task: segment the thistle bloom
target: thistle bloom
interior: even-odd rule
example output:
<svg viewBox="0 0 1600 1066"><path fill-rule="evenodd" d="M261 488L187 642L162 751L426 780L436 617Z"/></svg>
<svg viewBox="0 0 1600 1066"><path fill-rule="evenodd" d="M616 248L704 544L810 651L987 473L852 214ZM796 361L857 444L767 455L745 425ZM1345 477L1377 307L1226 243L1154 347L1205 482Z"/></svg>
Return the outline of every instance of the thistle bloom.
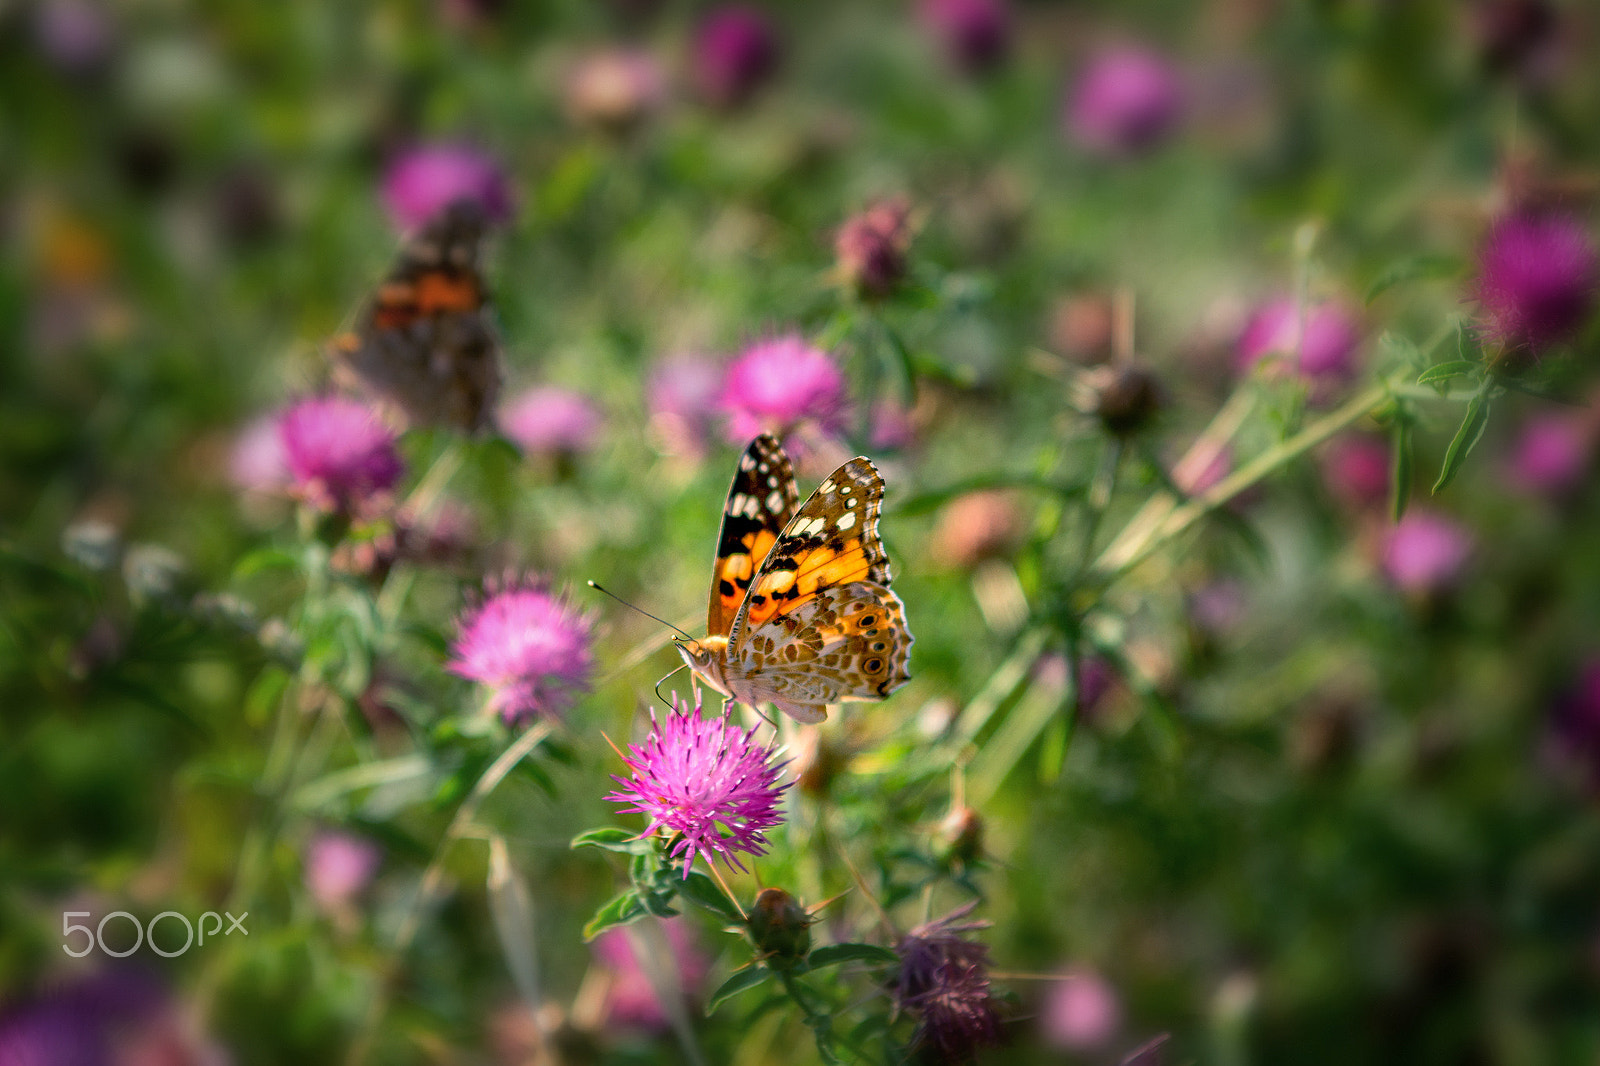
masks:
<svg viewBox="0 0 1600 1066"><path fill-rule="evenodd" d="M784 436L802 421L814 421L827 431L837 428L844 404L845 376L826 353L810 346L797 334L788 334L753 345L728 368L718 405L730 416L728 431L730 439L740 443L764 431Z"/></svg>
<svg viewBox="0 0 1600 1066"><path fill-rule="evenodd" d="M604 424L601 414L587 397L572 391L556 387L539 387L525 391L507 405L500 418L502 431L527 454L573 455L591 450Z"/></svg>
<svg viewBox="0 0 1600 1066"><path fill-rule="evenodd" d="M772 762L773 752L754 741L754 728L742 730L728 716L702 719L700 702L680 707L675 698L673 712L663 720L652 715L652 730L642 745L631 745L623 759L630 771L629 777L613 776L621 788L606 798L625 806L624 811L648 814L651 821L642 835L647 836L659 830L676 838L669 855L683 860L686 879L696 857L704 857L709 864L717 858L743 870L736 853L758 856L766 853L765 831L781 824L780 800L789 783L778 784L778 775L785 764Z"/></svg>
<svg viewBox="0 0 1600 1066"><path fill-rule="evenodd" d="M1508 217L1493 225L1479 254L1479 275L1474 292L1482 308L1485 333L1494 342L1535 355L1575 334L1589 316L1600 275L1600 259L1583 226L1574 218L1556 214L1521 214Z"/></svg>
<svg viewBox="0 0 1600 1066"><path fill-rule="evenodd" d="M933 1048L945 1061L964 1061L979 1048L1000 1043L1000 1016L990 988L988 948L981 943L965 939L961 934L988 927L988 922L963 920L976 904L971 902L940 918L913 929L894 948L901 962L889 988L898 1008L915 1014L920 1022L916 1042Z"/></svg>
<svg viewBox="0 0 1600 1066"><path fill-rule="evenodd" d="M976 74L991 70L1004 61L1010 50L1011 38L1010 16L1005 0L921 0L916 13L926 30L937 40L956 67L966 72Z"/></svg>
<svg viewBox="0 0 1600 1066"><path fill-rule="evenodd" d="M694 44L695 72L702 94L713 105L725 108L737 107L747 101L775 70L779 57L779 47L775 31L765 15L753 6L731 5L714 10L699 27Z"/></svg>
<svg viewBox="0 0 1600 1066"><path fill-rule="evenodd" d="M1439 590L1453 581L1470 554L1472 546L1471 538L1461 526L1443 515L1413 508L1390 532L1384 551L1383 564L1390 578L1398 587L1407 592L1427 593Z"/></svg>
<svg viewBox="0 0 1600 1066"><path fill-rule="evenodd" d="M475 201L489 220L503 221L511 215L511 199L507 180L497 164L487 155L465 145L437 143L418 146L401 153L390 165L383 181L382 197L397 229L407 233L420 227L449 205L464 200Z"/></svg>
<svg viewBox="0 0 1600 1066"><path fill-rule="evenodd" d="M911 239L910 206L903 198L895 198L878 203L851 217L840 228L835 239L835 250L839 271L844 280L865 295L876 298L886 296L903 278L907 269L906 255Z"/></svg>
<svg viewBox="0 0 1600 1066"><path fill-rule="evenodd" d="M1352 359L1360 343L1360 330L1354 316L1337 303L1322 303L1306 309L1302 336L1300 310L1294 298L1283 297L1265 304L1252 316L1238 342L1238 366L1247 369L1270 355L1286 356L1301 375L1313 379L1346 377L1353 370Z"/></svg>
<svg viewBox="0 0 1600 1066"><path fill-rule="evenodd" d="M1383 504L1388 499L1390 491L1392 456L1389 444L1380 438L1362 434L1348 434L1331 441L1322 459L1322 473L1329 490L1335 497L1350 507L1369 508Z"/></svg>
<svg viewBox="0 0 1600 1066"><path fill-rule="evenodd" d="M1590 460L1591 440L1587 427L1578 419L1558 414L1541 415L1524 425L1513 445L1507 474L1511 487L1536 493L1557 494L1571 489L1582 481Z"/></svg>
<svg viewBox="0 0 1600 1066"><path fill-rule="evenodd" d="M348 510L393 487L403 473L403 464L396 448L396 437L371 408L357 401L340 397L321 397L301 400L279 415L277 427L294 491L309 503L324 510Z"/></svg>
<svg viewBox="0 0 1600 1066"><path fill-rule="evenodd" d="M636 49L612 48L590 54L579 61L567 79L565 94L567 109L576 121L618 133L626 131L659 107L665 99L665 79L658 63L650 54Z"/></svg>
<svg viewBox="0 0 1600 1066"><path fill-rule="evenodd" d="M535 716L563 714L577 694L586 689L593 669L592 620L537 582L527 579L510 582L467 610L458 622L456 638L447 670L488 687L490 695L489 707L510 726Z"/></svg>
<svg viewBox="0 0 1600 1066"><path fill-rule="evenodd" d="M1071 1050L1093 1050L1105 1046L1115 1034L1121 1022L1121 1006L1115 990L1103 977L1091 970L1076 970L1069 972L1052 986L1048 993L1041 1021L1046 1041L1054 1047Z"/></svg>
<svg viewBox="0 0 1600 1066"><path fill-rule="evenodd" d="M291 477L283 440L275 418L265 417L252 422L235 438L229 459L229 478L236 487L245 491L263 493L280 492L289 485Z"/></svg>
<svg viewBox="0 0 1600 1066"><path fill-rule="evenodd" d="M662 446L672 453L698 455L703 451L718 403L723 374L722 368L712 360L694 354L681 354L667 357L659 362L649 377L646 392L652 427Z"/></svg>
<svg viewBox="0 0 1600 1066"><path fill-rule="evenodd" d="M1092 57L1071 90L1066 109L1066 126L1080 146L1102 155L1120 157L1140 154L1158 146L1177 126L1182 106L1180 76L1166 57L1151 49L1131 44L1105 49Z"/></svg>
<svg viewBox="0 0 1600 1066"><path fill-rule="evenodd" d="M340 832L323 832L313 838L307 846L303 864L306 887L314 901L324 910L333 911L346 907L364 891L381 864L381 852L372 841L352 834Z"/></svg>

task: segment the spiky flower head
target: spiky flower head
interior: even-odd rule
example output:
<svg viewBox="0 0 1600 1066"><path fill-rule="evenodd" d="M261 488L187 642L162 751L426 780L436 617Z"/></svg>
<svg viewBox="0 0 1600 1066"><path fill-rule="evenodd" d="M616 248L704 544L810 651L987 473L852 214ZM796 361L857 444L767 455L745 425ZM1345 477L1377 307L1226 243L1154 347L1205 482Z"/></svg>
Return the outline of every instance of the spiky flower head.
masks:
<svg viewBox="0 0 1600 1066"><path fill-rule="evenodd" d="M603 416L591 400L580 393L553 386L530 388L507 403L500 417L502 431L528 455L570 456L589 451L595 444L603 428Z"/></svg>
<svg viewBox="0 0 1600 1066"><path fill-rule="evenodd" d="M780 57L780 48L776 32L766 15L757 7L734 4L720 7L710 12L698 28L694 42L695 73L701 93L714 107L733 108L745 103L775 71Z"/></svg>
<svg viewBox="0 0 1600 1066"><path fill-rule="evenodd" d="M719 405L729 416L728 438L739 443L765 431L784 437L802 422L811 421L828 431L837 427L845 404L845 378L829 354L811 346L798 334L787 334L751 345L727 370Z"/></svg>
<svg viewBox="0 0 1600 1066"><path fill-rule="evenodd" d="M1000 1015L990 987L988 948L980 942L966 939L964 934L988 927L987 921L965 919L976 903L965 904L945 916L916 927L900 939L895 949L901 964L889 986L897 1008L916 1015L920 1023L916 1040L947 1062L966 1062L979 1048L1000 1043L1001 1035Z"/></svg>
<svg viewBox="0 0 1600 1066"><path fill-rule="evenodd" d="M1505 347L1535 355L1573 335L1589 316L1600 279L1600 259L1583 225L1572 217L1556 214L1522 214L1505 217L1492 227L1481 249L1475 294L1481 305L1486 336Z"/></svg>
<svg viewBox="0 0 1600 1066"><path fill-rule="evenodd" d="M447 670L489 688L491 708L510 726L537 715L559 715L569 707L576 694L587 688L593 668L592 619L535 579L525 578L506 582L462 614Z"/></svg>
<svg viewBox="0 0 1600 1066"><path fill-rule="evenodd" d="M368 405L341 397L316 397L298 401L279 416L276 425L295 493L322 511L355 510L374 495L392 488L403 472L403 464L396 448L396 435Z"/></svg>
<svg viewBox="0 0 1600 1066"><path fill-rule="evenodd" d="M691 707L674 699L672 712L658 719L652 709L652 729L642 744L631 745L623 757L630 774L613 778L621 788L607 797L628 812L646 813L650 821L642 836L660 832L673 839L669 853L674 860L681 858L686 879L696 857L704 857L709 864L716 858L743 870L737 854L765 855L767 844L765 832L784 820L778 805L789 783L777 783L784 763L774 762L774 751L754 740L754 729L741 729L727 716L704 719L699 696Z"/></svg>

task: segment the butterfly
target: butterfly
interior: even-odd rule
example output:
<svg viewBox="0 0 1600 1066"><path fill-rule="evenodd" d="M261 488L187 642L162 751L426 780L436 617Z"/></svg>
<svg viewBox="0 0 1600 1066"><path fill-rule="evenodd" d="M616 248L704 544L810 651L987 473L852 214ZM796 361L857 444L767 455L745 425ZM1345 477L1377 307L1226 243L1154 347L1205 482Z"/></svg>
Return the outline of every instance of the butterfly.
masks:
<svg viewBox="0 0 1600 1066"><path fill-rule="evenodd" d="M797 510L798 494L792 465L777 439L765 434L752 441L741 458L725 504L709 600L707 638L672 638L690 669L721 694L754 707L766 701L803 724L824 721L829 703L883 699L908 681L907 663L912 640L900 599L890 589L890 566L877 529L885 483L873 464L863 456L852 459L835 470Z"/></svg>
<svg viewBox="0 0 1600 1066"><path fill-rule="evenodd" d="M403 245L393 269L369 297L355 329L333 340L335 373L342 383L367 393L412 425L446 425L468 431L477 430L491 421L502 380L499 344L487 307L487 290L479 270L480 249L487 222L480 205L464 199L444 208Z"/></svg>

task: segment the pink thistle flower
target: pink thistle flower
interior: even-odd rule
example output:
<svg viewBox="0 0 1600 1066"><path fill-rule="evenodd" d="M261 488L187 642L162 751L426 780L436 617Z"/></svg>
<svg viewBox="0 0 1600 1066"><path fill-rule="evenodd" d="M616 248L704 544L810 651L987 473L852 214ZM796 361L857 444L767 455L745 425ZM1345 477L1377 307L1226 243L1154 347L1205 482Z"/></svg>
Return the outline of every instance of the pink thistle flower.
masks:
<svg viewBox="0 0 1600 1066"><path fill-rule="evenodd" d="M712 11L698 28L693 47L696 75L702 95L714 106L731 109L745 103L776 69L780 53L777 36L767 17L757 7L730 5Z"/></svg>
<svg viewBox="0 0 1600 1066"><path fill-rule="evenodd" d="M694 354L680 354L666 357L657 364L649 378L646 391L652 427L662 444L671 452L698 455L704 450L722 387L723 369L714 361Z"/></svg>
<svg viewBox="0 0 1600 1066"><path fill-rule="evenodd" d="M1563 415L1543 415L1533 419L1523 426L1513 445L1507 471L1507 480L1512 488L1529 492L1555 495L1569 490L1581 483L1588 467L1592 445L1590 432L1581 420Z"/></svg>
<svg viewBox="0 0 1600 1066"><path fill-rule="evenodd" d="M1073 970L1055 983L1048 993L1041 1021L1046 1041L1054 1047L1071 1050L1093 1050L1105 1046L1115 1034L1121 1022L1121 1005L1115 990L1102 976L1091 970Z"/></svg>
<svg viewBox="0 0 1600 1066"><path fill-rule="evenodd" d="M1270 355L1286 357L1303 376L1314 379L1346 377L1353 371L1352 359L1360 343L1360 329L1355 317L1337 303L1323 303L1307 308L1302 338L1300 312L1295 299L1283 297L1269 302L1257 310L1247 324L1237 346L1239 368L1247 369Z"/></svg>
<svg viewBox="0 0 1600 1066"><path fill-rule="evenodd" d="M565 100L568 111L576 121L616 133L624 132L658 109L665 101L666 81L660 66L650 53L635 49L610 48L584 56L572 69L565 86Z"/></svg>
<svg viewBox="0 0 1600 1066"><path fill-rule="evenodd" d="M921 0L917 9L918 18L928 33L938 41L953 64L962 71L979 74L992 70L1006 59L1011 47L1011 19L1005 0Z"/></svg>
<svg viewBox="0 0 1600 1066"><path fill-rule="evenodd" d="M381 421L373 409L357 401L340 397L317 397L299 401L280 414L276 423L294 491L310 504L326 511L349 510L396 485L403 472L403 463L397 451L395 433Z"/></svg>
<svg viewBox="0 0 1600 1066"><path fill-rule="evenodd" d="M1381 438L1363 434L1347 434L1332 441L1323 455L1321 464L1323 477L1331 494L1346 505L1360 510L1383 505L1390 495L1392 455L1390 445Z"/></svg>
<svg viewBox="0 0 1600 1066"><path fill-rule="evenodd" d="M631 775L613 778L622 788L606 799L626 806L623 811L647 814L651 820L642 837L660 831L676 838L669 855L683 859L685 879L696 857L704 857L709 864L717 858L742 870L736 852L758 857L766 853L765 831L781 824L780 800L790 783L778 784L778 776L785 764L772 762L774 751L754 741L754 728L742 730L726 715L712 719L702 719L699 698L691 709L674 701L674 711L663 720L652 714L652 730L642 745L632 745L623 757Z"/></svg>
<svg viewBox="0 0 1600 1066"><path fill-rule="evenodd" d="M909 203L902 198L894 198L876 204L848 219L836 233L835 250L839 272L845 281L866 296L878 298L888 295L905 276L907 269L907 251L912 239Z"/></svg>
<svg viewBox="0 0 1600 1066"><path fill-rule="evenodd" d="M327 911L336 911L348 906L365 890L381 864L381 853L376 844L365 838L348 833L328 831L318 834L307 845L303 864L306 887L317 905Z"/></svg>
<svg viewBox="0 0 1600 1066"><path fill-rule="evenodd" d="M504 221L511 215L511 198L507 180L497 164L487 155L464 145L436 143L417 146L403 152L391 163L383 180L382 195L395 227L404 233L418 229L445 208L460 201L474 202L489 220Z"/></svg>
<svg viewBox="0 0 1600 1066"><path fill-rule="evenodd" d="M457 625L457 636L447 670L489 688L489 708L512 726L534 716L563 714L578 693L587 688L593 668L592 619L532 579L509 582L464 612Z"/></svg>
<svg viewBox="0 0 1600 1066"><path fill-rule="evenodd" d="M255 420L243 429L235 439L229 458L229 478L236 487L247 492L268 493L282 492L290 484L291 476L283 440L275 418L268 416Z"/></svg>
<svg viewBox="0 0 1600 1066"><path fill-rule="evenodd" d="M1449 585L1456 577L1472 551L1472 541L1467 531L1451 519L1436 513L1414 508L1391 530L1384 547L1383 565L1391 580L1405 592L1430 593Z"/></svg>
<svg viewBox="0 0 1600 1066"><path fill-rule="evenodd" d="M965 1061L980 1047L999 1044L1001 1036L1000 1018L988 976L989 957L987 947L962 935L989 926L987 921L963 921L976 904L971 902L942 917L912 929L894 948L901 963L889 986L897 1008L916 1014L920 1022L916 1042L934 1048L945 1061Z"/></svg>
<svg viewBox="0 0 1600 1066"><path fill-rule="evenodd" d="M797 334L789 334L751 345L728 369L718 405L729 415L728 438L740 443L764 431L785 436L803 421L812 420L825 430L837 429L843 412L845 381L843 373L826 353L810 346Z"/></svg>
<svg viewBox="0 0 1600 1066"><path fill-rule="evenodd" d="M1535 355L1576 333L1589 316L1600 277L1600 259L1583 226L1576 219L1561 215L1515 214L1493 225L1481 248L1475 294L1482 308L1486 336L1508 348L1523 350Z"/></svg>
<svg viewBox="0 0 1600 1066"><path fill-rule="evenodd" d="M603 419L593 402L581 394L557 387L537 387L524 392L508 403L500 418L501 430L527 454L569 456L585 452L593 447L603 426Z"/></svg>
<svg viewBox="0 0 1600 1066"><path fill-rule="evenodd" d="M1178 72L1163 54L1141 45L1121 45L1102 50L1093 56L1071 89L1066 110L1066 125L1081 147L1105 156L1124 157L1141 154L1158 146L1176 128L1182 109L1182 84Z"/></svg>
<svg viewBox="0 0 1600 1066"><path fill-rule="evenodd" d="M625 929L615 928L602 933L594 942L593 950L597 960L612 972L613 980L606 994L605 1016L608 1024L637 1029L665 1030L669 1024L667 1015ZM688 1000L696 998L710 970L709 962L699 950L694 940L692 928L683 918L660 919L659 924L671 953L671 964L676 986Z"/></svg>

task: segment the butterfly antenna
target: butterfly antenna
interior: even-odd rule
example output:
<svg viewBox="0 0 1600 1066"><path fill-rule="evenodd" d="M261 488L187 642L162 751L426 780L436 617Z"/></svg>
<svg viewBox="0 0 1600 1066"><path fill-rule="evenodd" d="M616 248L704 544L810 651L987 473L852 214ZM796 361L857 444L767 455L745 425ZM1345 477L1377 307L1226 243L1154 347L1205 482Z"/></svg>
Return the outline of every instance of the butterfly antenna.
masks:
<svg viewBox="0 0 1600 1066"><path fill-rule="evenodd" d="M660 689L661 685L687 667L687 664L683 664L659 679L655 686L655 694L660 701L670 709L673 709L673 705L661 694Z"/></svg>
<svg viewBox="0 0 1600 1066"><path fill-rule="evenodd" d="M688 639L695 639L675 625L648 612L625 600L591 580L587 581L588 586L608 596L627 607L675 631Z"/></svg>

